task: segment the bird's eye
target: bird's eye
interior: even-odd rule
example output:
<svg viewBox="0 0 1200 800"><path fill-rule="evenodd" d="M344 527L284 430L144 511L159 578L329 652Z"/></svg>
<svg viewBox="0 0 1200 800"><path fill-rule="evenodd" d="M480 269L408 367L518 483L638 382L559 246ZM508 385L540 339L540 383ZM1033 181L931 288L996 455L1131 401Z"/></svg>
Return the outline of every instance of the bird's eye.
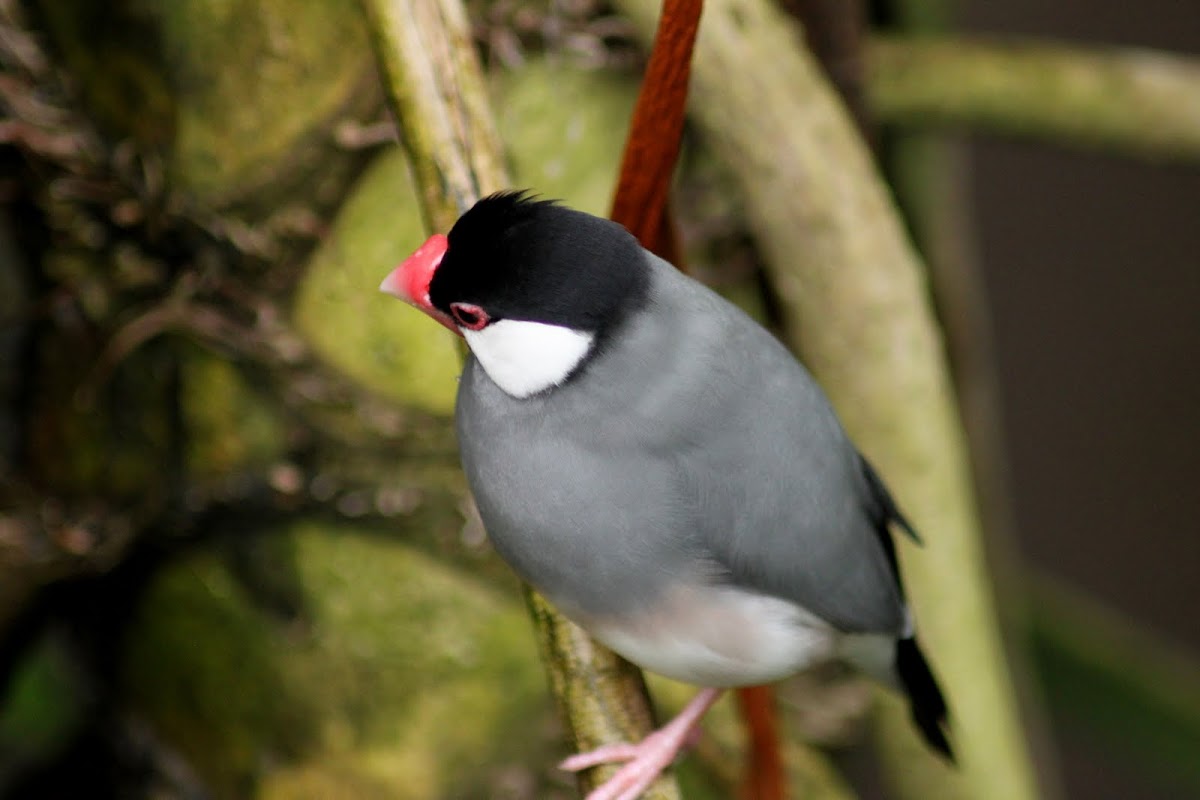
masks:
<svg viewBox="0 0 1200 800"><path fill-rule="evenodd" d="M487 313L480 307L471 303L455 302L450 305L452 314L457 324L466 329L475 331L482 330L491 320Z"/></svg>

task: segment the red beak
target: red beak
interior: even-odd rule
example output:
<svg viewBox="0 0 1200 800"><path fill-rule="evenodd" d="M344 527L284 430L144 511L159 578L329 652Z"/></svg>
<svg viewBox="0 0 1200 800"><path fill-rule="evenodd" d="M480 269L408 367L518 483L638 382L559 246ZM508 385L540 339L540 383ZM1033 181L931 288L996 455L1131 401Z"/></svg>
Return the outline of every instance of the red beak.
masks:
<svg viewBox="0 0 1200 800"><path fill-rule="evenodd" d="M420 247L389 274L380 285L380 290L416 307L455 333L462 335L452 318L432 305L429 294L430 283L448 248L448 238L441 234L434 234Z"/></svg>

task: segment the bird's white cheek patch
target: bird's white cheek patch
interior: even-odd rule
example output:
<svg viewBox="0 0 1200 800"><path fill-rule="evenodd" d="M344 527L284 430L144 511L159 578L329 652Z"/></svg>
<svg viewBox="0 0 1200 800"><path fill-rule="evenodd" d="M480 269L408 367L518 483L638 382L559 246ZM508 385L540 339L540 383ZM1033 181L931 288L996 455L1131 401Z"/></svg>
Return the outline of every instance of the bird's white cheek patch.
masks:
<svg viewBox="0 0 1200 800"><path fill-rule="evenodd" d="M565 327L530 321L502 319L476 331L461 329L468 345L492 381L508 394L517 398L524 398L563 382L580 363L591 349L593 334Z"/></svg>

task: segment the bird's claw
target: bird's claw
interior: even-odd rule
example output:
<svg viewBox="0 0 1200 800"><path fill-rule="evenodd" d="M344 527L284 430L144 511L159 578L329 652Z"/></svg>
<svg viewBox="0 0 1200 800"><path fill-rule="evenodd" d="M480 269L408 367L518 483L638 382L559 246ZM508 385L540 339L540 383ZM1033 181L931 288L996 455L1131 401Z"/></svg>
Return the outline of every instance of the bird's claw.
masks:
<svg viewBox="0 0 1200 800"><path fill-rule="evenodd" d="M570 757L560 764L561 768L571 771L577 771L603 764L626 762L610 779L587 795L586 800L636 800L674 760L682 747L690 740L700 719L722 693L717 689L709 688L703 690L669 723L636 744L623 743L603 746L591 751Z"/></svg>
<svg viewBox="0 0 1200 800"><path fill-rule="evenodd" d="M631 761L638 756L638 745L627 743L620 743L603 746L588 752L573 755L565 759L558 765L561 770L576 772L599 765Z"/></svg>
<svg viewBox="0 0 1200 800"><path fill-rule="evenodd" d="M604 746L588 752L571 756L560 763L560 768L569 771L578 771L600 765L625 762L623 766L603 784L588 794L586 800L636 800L658 777L665 768L671 764L677 754L680 743L659 731L652 734L638 744L623 743Z"/></svg>

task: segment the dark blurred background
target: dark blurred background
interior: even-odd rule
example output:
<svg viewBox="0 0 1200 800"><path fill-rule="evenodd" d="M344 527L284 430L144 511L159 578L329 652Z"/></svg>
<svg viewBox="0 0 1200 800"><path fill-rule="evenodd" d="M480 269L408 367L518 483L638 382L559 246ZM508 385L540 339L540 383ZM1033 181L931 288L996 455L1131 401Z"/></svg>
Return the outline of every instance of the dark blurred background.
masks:
<svg viewBox="0 0 1200 800"><path fill-rule="evenodd" d="M1073 153L1045 146L975 137L971 145L972 187L978 250L994 327L1016 538L1021 554L1044 572L1078 585L1128 614L1138 626L1174 639L1194 654L1200 650L1200 332L1200 170ZM1200 49L1200 7L1196 3L1154 0L1131 4L1114 0L1008 1L967 3L963 27L976 33L1031 35L1196 54ZM1085 726L1054 719L1071 798L1179 797L1178 789L1160 787L1093 740Z"/></svg>

